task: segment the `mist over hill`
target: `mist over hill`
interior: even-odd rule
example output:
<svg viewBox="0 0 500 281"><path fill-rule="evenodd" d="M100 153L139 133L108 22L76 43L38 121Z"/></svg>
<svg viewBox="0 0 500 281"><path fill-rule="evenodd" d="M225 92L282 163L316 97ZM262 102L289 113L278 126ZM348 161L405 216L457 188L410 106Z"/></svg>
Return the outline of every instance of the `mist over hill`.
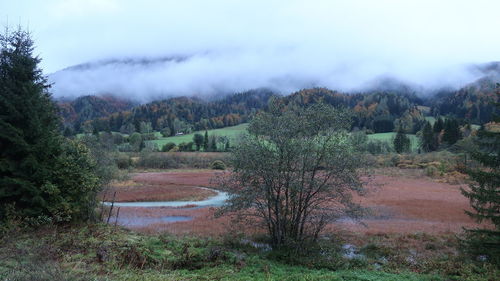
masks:
<svg viewBox="0 0 500 281"><path fill-rule="evenodd" d="M111 59L80 64L65 68L49 75L49 80L53 85L51 91L56 98L74 98L84 95L109 94L143 103L178 96L193 96L203 98L225 95L257 88L266 88L285 95L306 88L325 87L346 92L381 91L414 92L421 95L430 95L443 89L456 90L476 80L487 76L498 77L500 72L499 62L493 63L455 66L433 76L424 78L419 74L414 76L405 74L380 71L366 71L366 67L355 64L351 65L333 64L329 67L324 66L306 67L305 62L284 64L286 55L278 55L263 62L261 56L239 53L207 53L184 56L172 56L152 58L135 58ZM431 68L429 72L435 72Z"/></svg>

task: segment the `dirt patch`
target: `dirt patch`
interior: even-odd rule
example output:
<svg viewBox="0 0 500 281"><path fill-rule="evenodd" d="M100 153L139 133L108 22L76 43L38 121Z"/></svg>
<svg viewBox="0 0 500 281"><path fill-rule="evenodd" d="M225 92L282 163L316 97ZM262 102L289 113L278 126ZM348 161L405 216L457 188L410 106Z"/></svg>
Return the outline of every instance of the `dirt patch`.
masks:
<svg viewBox="0 0 500 281"><path fill-rule="evenodd" d="M327 227L327 231L342 229L359 233L408 233L423 232L436 234L438 233L461 232L463 227L473 227L478 226L464 213L464 209L470 209L468 200L460 192L460 185L454 185L436 182L427 177L413 178L395 177L384 175L374 175L367 187L367 195L363 197L355 197L356 201L373 210L371 214L361 221L367 226L348 220L342 220ZM136 215L156 217L169 216L188 216L194 219L172 223L158 223L135 229L145 232L151 232L166 231L179 234L185 233L211 235L223 234L229 231L259 231L253 227L247 227L233 224L229 217L214 218L215 208L141 208L121 207L120 216L132 216ZM187 186L211 186L210 179L218 173L216 171L200 171L133 174L132 179L137 182L147 185L163 184L167 186L176 186L181 189Z"/></svg>

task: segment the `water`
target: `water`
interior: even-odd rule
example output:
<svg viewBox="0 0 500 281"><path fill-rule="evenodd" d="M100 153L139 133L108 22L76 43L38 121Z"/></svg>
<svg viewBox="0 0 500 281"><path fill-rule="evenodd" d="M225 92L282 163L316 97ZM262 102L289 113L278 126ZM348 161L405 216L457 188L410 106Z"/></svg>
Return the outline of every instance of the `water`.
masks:
<svg viewBox="0 0 500 281"><path fill-rule="evenodd" d="M118 220L118 224L123 225L121 226L138 227L142 227L158 223L172 223L177 222L188 221L193 219L193 217L187 216L166 216L164 217L119 217Z"/></svg>
<svg viewBox="0 0 500 281"><path fill-rule="evenodd" d="M199 188L213 191L218 194L205 200L197 201L165 201L143 202L115 202L113 206L120 207L182 207L190 205L195 205L198 207L217 207L222 206L229 197L227 193L207 188L199 187ZM111 202L102 202L106 205L111 205Z"/></svg>
<svg viewBox="0 0 500 281"><path fill-rule="evenodd" d="M115 202L113 206L118 207L182 207L190 205L194 205L195 207L186 208L182 210L196 209L206 207L217 207L222 206L229 197L227 193L207 188L200 187L201 189L205 189L213 191L217 193L216 195L205 200L197 201L167 201L145 202ZM165 223L172 223L176 222L189 221L194 218L190 216L175 216L153 217L129 216L122 216L117 218L117 223L123 226L130 227L145 227L152 224ZM111 202L103 202L104 205L111 205Z"/></svg>

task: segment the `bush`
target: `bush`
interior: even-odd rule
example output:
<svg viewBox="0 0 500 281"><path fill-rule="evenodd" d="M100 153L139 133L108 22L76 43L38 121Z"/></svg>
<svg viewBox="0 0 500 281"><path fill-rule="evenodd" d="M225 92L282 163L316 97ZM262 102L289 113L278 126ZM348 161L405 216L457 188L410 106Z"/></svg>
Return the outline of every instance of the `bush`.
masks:
<svg viewBox="0 0 500 281"><path fill-rule="evenodd" d="M142 153L134 167L141 168L164 169L189 168L212 168L211 164L217 160L220 160L223 164L227 157L227 154L223 153L206 153L184 152L167 152L163 153ZM177 149L176 145L173 150Z"/></svg>
<svg viewBox="0 0 500 281"><path fill-rule="evenodd" d="M176 147L175 143L169 142L170 143L166 143L165 146L164 144L161 151L163 152L167 152L171 151L174 147Z"/></svg>
<svg viewBox="0 0 500 281"><path fill-rule="evenodd" d="M131 167L132 163L130 158L128 155L120 153L117 153L115 157L115 162L118 168L121 169L127 169Z"/></svg>
<svg viewBox="0 0 500 281"><path fill-rule="evenodd" d="M393 147L386 141L377 140L373 140L368 142L365 144L366 151L372 154L386 154L394 151Z"/></svg>
<svg viewBox="0 0 500 281"><path fill-rule="evenodd" d="M226 168L226 166L224 162L219 160L215 160L217 161L212 162L211 167L212 169L217 170L225 170Z"/></svg>
<svg viewBox="0 0 500 281"><path fill-rule="evenodd" d="M426 167L425 170L426 175L430 177L434 177L437 176L439 171L438 170L435 166L430 165Z"/></svg>

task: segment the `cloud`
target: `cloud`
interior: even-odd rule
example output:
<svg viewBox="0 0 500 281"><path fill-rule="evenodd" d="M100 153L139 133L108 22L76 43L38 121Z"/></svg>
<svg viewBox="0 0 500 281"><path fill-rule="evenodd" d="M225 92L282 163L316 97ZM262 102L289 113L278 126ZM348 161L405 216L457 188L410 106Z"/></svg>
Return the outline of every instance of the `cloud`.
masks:
<svg viewBox="0 0 500 281"><path fill-rule="evenodd" d="M364 1L266 0L243 1L231 0L142 1L122 0L87 1L67 0L34 1L9 1L2 5L0 23L7 16L29 22L43 62L42 66L54 84L53 91L56 96L71 96L104 92L111 92L129 95L145 100L164 95L208 95L260 87L269 87L285 93L305 87L322 86L343 90L360 89L379 77L391 77L430 88L445 86L460 86L476 78L477 74L467 71L466 65L499 60L500 38L496 35L500 20L497 14L500 2L492 0L463 1L397 0ZM83 62L95 62L92 68L57 70ZM132 63L145 59L160 58L160 62L152 64ZM161 61L161 58L179 56L187 59L180 61ZM98 64L111 59L116 63Z"/></svg>

